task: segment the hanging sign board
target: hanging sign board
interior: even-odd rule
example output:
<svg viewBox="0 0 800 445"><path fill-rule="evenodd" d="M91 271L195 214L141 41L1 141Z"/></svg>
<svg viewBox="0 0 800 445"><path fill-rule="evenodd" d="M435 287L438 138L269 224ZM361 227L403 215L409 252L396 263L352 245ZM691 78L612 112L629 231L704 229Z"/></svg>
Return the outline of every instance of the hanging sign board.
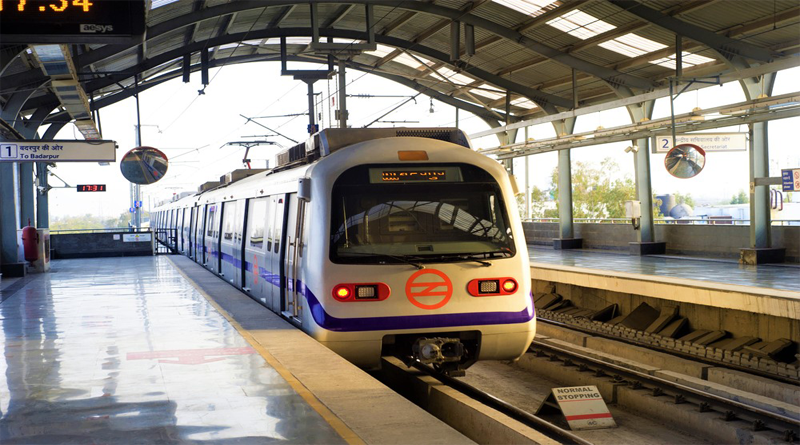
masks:
<svg viewBox="0 0 800 445"><path fill-rule="evenodd" d="M561 414L567 422L571 430L580 430L612 428L617 426L597 387L592 385L575 387L553 388L551 394L542 403L536 413L538 415Z"/></svg>
<svg viewBox="0 0 800 445"><path fill-rule="evenodd" d="M23 141L0 142L0 162L116 162L116 143L112 141L99 140L87 141L65 140L30 140Z"/></svg>
<svg viewBox="0 0 800 445"><path fill-rule="evenodd" d="M699 146L706 152L715 152L746 151L747 147L747 133L696 133L692 134L676 134L676 145L689 144L693 144ZM668 153L673 147L671 134L661 134L653 137L653 146L652 153Z"/></svg>
<svg viewBox="0 0 800 445"><path fill-rule="evenodd" d="M782 169L782 191L787 192L800 192L800 168L795 169Z"/></svg>

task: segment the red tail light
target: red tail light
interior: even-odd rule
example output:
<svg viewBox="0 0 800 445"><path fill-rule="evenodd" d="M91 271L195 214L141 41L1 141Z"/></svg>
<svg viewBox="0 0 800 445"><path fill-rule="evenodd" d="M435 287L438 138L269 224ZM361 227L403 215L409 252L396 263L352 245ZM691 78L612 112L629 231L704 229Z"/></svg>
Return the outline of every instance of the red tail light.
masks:
<svg viewBox="0 0 800 445"><path fill-rule="evenodd" d="M484 278L471 280L468 284L467 289L470 294L476 297L509 295L514 294L518 289L518 285L515 279L508 277L503 277L501 278Z"/></svg>
<svg viewBox="0 0 800 445"><path fill-rule="evenodd" d="M344 283L333 286L332 295L336 300L344 302L367 301L382 301L389 297L391 292L389 286L383 283Z"/></svg>

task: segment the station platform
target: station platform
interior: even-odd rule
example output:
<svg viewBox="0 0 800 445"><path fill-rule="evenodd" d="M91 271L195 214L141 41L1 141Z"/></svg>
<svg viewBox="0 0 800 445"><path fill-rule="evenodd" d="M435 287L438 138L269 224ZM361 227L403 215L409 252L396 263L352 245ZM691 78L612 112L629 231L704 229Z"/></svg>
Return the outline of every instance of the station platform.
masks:
<svg viewBox="0 0 800 445"><path fill-rule="evenodd" d="M661 255L633 256L628 254L587 250L558 250L536 246L529 246L529 252L533 279L538 280L650 297L682 303L687 303L741 311L796 320L800 318L800 265L785 264L777 265L742 265L735 261Z"/></svg>
<svg viewBox="0 0 800 445"><path fill-rule="evenodd" d="M50 273L3 281L0 291L0 334L4 353L0 360L0 443L272 443L471 443L467 438L420 409L184 256L54 260Z"/></svg>

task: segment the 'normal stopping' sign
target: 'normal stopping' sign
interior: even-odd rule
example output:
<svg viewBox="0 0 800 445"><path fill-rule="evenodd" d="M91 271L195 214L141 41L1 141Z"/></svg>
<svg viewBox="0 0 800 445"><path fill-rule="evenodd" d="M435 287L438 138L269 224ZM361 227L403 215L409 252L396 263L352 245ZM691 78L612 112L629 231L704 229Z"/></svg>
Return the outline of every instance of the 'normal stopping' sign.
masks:
<svg viewBox="0 0 800 445"><path fill-rule="evenodd" d="M551 393L537 411L537 415L562 414L572 430L580 430L609 428L617 426L600 393L596 386L579 386L573 387L553 388Z"/></svg>
<svg viewBox="0 0 800 445"><path fill-rule="evenodd" d="M108 141L40 140L31 140L29 141L8 141L0 142L0 162L116 162L116 142Z"/></svg>

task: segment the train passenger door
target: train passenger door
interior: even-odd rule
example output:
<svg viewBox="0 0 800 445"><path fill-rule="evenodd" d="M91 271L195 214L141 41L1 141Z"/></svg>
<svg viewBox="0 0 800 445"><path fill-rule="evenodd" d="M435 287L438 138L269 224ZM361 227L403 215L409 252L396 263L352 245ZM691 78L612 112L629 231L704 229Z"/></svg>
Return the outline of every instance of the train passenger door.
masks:
<svg viewBox="0 0 800 445"><path fill-rule="evenodd" d="M222 209L221 205L216 203L207 205L205 223L204 246L205 244L204 255L204 260L203 265L210 270L219 274L220 254L219 249L220 229Z"/></svg>
<svg viewBox="0 0 800 445"><path fill-rule="evenodd" d="M270 292L271 297L270 308L276 312L280 312L285 298L285 290L286 284L284 266L283 261L285 253L285 244L283 240L286 222L285 207L286 194L281 194L270 197L270 205L268 219L268 225L271 229L267 242L268 253L267 258L270 280L273 286Z"/></svg>
<svg viewBox="0 0 800 445"><path fill-rule="evenodd" d="M177 238L178 236L177 243L177 248L178 252L183 252L184 247L185 223L185 208L180 208L182 209L178 209L178 221Z"/></svg>
<svg viewBox="0 0 800 445"><path fill-rule="evenodd" d="M303 239L303 231L305 207L305 202L297 199L297 193L287 195L288 205L285 242L286 242L285 268L286 278L286 295L282 309L283 314L291 319L300 322L304 301L304 293L305 285L301 283Z"/></svg>
<svg viewBox="0 0 800 445"><path fill-rule="evenodd" d="M189 207L188 216L189 221L187 225L187 233L185 254L191 258L194 253L194 238L195 218L196 206Z"/></svg>
<svg viewBox="0 0 800 445"><path fill-rule="evenodd" d="M234 283L235 277L237 271L235 262L234 249L236 242L235 230L234 229L237 210L237 201L229 201L223 203L222 234L220 240L220 274L226 280L232 284Z"/></svg>
<svg viewBox="0 0 800 445"><path fill-rule="evenodd" d="M202 264L204 256L203 252L204 246L204 226L206 205L198 206L195 215L194 242L194 253L193 258L197 263Z"/></svg>
<svg viewBox="0 0 800 445"><path fill-rule="evenodd" d="M248 203L246 233L244 248L244 291L257 301L266 306L270 304L272 284L268 280L269 268L266 259L265 250L267 246L266 240L267 210L270 198L249 199Z"/></svg>

